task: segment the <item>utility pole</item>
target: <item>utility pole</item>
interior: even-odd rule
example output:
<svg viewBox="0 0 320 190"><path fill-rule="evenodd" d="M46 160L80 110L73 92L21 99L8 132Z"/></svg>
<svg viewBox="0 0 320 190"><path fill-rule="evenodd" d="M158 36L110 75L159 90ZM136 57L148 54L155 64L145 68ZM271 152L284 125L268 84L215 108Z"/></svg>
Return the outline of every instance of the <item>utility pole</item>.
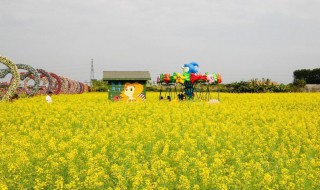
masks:
<svg viewBox="0 0 320 190"><path fill-rule="evenodd" d="M93 59L91 59L91 67L90 80L90 85L92 88L92 83L94 79L94 70L93 63Z"/></svg>

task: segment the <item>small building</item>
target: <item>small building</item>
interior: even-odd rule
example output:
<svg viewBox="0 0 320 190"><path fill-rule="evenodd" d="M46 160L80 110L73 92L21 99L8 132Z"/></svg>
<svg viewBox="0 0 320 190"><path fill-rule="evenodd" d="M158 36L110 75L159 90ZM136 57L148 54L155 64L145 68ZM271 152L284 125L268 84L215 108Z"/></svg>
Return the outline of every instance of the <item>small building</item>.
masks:
<svg viewBox="0 0 320 190"><path fill-rule="evenodd" d="M103 71L103 81L107 81L108 83L108 97L110 100L117 101L121 100L122 101L144 101L146 97L146 85L148 80L151 80L151 77L149 71Z"/></svg>
<svg viewBox="0 0 320 190"><path fill-rule="evenodd" d="M304 92L320 92L320 84L306 84L304 88L303 89Z"/></svg>

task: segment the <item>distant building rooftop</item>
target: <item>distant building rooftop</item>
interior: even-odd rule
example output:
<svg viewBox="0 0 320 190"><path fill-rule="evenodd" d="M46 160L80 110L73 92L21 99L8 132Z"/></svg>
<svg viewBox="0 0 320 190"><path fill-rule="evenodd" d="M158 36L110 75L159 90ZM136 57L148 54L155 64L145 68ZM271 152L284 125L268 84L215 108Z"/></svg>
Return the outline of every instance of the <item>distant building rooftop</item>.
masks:
<svg viewBox="0 0 320 190"><path fill-rule="evenodd" d="M149 71L103 71L103 80L109 81L112 80L151 80L151 77Z"/></svg>

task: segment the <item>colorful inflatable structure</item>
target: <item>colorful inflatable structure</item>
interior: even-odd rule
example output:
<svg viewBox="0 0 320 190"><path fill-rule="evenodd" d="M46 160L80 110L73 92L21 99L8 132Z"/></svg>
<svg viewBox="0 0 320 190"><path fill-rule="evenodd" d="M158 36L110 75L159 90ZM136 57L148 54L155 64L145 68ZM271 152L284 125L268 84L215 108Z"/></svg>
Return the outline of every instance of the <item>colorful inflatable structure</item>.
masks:
<svg viewBox="0 0 320 190"><path fill-rule="evenodd" d="M0 56L0 62L9 68L5 69L0 69L0 78L5 78L8 73L12 75L10 82L4 82L0 83L0 101L8 101L15 94L26 94L27 96L31 96L39 94L45 94L51 90L54 94L78 94L90 91L90 87L86 84L63 77L51 72L48 72L42 69L35 69L29 65L21 64L14 64L10 59ZM33 85L30 85L30 80L33 80ZM20 85L20 81L23 81L23 85ZM25 70L24 72L20 72L20 70Z"/></svg>
<svg viewBox="0 0 320 190"><path fill-rule="evenodd" d="M160 74L157 78L157 82L161 87L160 91L159 100L163 100L165 99L170 101L174 99L182 100L191 99L196 99L209 101L211 99L210 90L210 85L217 85L218 93L218 100L219 98L219 85L222 81L221 75L216 73L208 73L202 74L198 72L199 63L194 62L182 65L183 74L174 72L173 74Z"/></svg>

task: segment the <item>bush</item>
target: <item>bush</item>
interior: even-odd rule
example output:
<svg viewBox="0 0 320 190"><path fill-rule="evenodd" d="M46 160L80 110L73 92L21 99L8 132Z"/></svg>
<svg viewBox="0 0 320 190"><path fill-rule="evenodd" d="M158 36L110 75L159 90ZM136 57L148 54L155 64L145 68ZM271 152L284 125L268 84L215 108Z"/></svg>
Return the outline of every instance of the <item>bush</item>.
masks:
<svg viewBox="0 0 320 190"><path fill-rule="evenodd" d="M295 86L303 88L303 86L304 88L307 83L306 80L300 79L296 80L295 79L294 84Z"/></svg>

